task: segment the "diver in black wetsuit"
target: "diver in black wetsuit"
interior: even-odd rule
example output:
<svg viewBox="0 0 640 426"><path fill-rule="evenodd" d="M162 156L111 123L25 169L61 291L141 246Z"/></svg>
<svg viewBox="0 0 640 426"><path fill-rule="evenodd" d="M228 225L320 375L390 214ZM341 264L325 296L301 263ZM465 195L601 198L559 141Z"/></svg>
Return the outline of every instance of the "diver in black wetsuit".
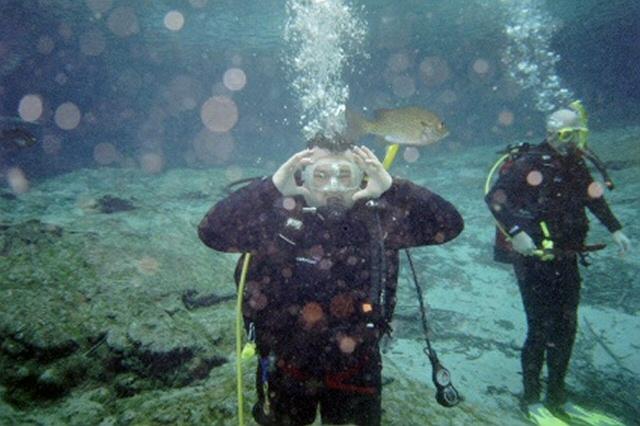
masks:
<svg viewBox="0 0 640 426"><path fill-rule="evenodd" d="M621 225L611 211L602 194L603 190L591 177L583 158L586 154L586 119L582 119L579 110L562 109L551 114L547 122L547 138L540 145L523 148L515 159L502 167L499 178L487 195L485 200L504 232L508 234L515 254L512 259L522 298L527 320L528 330L522 353L524 392L522 399L523 410L530 415L534 409L544 408L539 402L541 390L540 375L545 356L547 361L548 375L545 405L553 413L561 412L566 399L564 382L577 329L577 313L581 280L577 260L586 249L585 243L589 222L584 208L589 209L610 232L623 253L630 249L630 242L621 230Z"/></svg>
<svg viewBox="0 0 640 426"><path fill-rule="evenodd" d="M199 236L206 245L219 251L252 253L243 308L245 319L255 331L259 360L256 384L259 399L252 412L256 421L264 425L303 425L313 423L319 405L323 423L369 425L380 425L381 359L378 340L386 332L394 309L400 248L441 244L456 237L463 229L463 219L452 205L437 195L408 181L392 178L369 149L350 145L339 137L328 139L320 135L311 140L308 149L294 155L271 177L255 181L219 202L207 214L199 226Z"/></svg>

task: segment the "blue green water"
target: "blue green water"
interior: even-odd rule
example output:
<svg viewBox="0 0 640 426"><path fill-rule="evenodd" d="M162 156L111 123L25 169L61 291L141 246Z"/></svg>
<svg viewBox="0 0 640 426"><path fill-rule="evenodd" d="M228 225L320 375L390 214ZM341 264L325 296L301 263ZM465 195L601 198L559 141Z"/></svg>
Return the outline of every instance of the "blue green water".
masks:
<svg viewBox="0 0 640 426"><path fill-rule="evenodd" d="M48 312L48 306L77 305L89 310L99 294L116 295L121 304L128 300L114 283L158 289L153 298L190 289L207 290L209 255L192 236L193 226L221 194L221 187L233 178L269 172L304 145L305 126L332 117L343 105L371 116L374 109L420 106L441 116L452 133L415 162L401 161L400 173L426 185L435 185L445 198L453 198L477 231L467 229L465 259L479 246L489 254L493 228L485 212L470 212L480 204L482 181L500 146L524 140L535 142L543 138L545 114L578 98L588 109L595 150L609 164L622 189L612 196L633 236L638 239L636 220L640 119L640 1L544 0L363 1L319 0L153 0L0 0L0 132L20 128L32 133L38 142L26 147L7 137L0 144L2 264L9 271L1 286L7 324L2 330L0 393L11 410L35 411L31 418L12 412L4 418L29 424L42 413L72 410L75 394L85 387L95 394L111 387L125 390L94 397L96 417L136 423L137 404L126 405L128 397L169 386L161 380L138 386L127 366L66 381L72 395L53 389L54 399L24 390L35 386L51 360L28 356L12 346L18 340L29 349L54 346L56 362L69 351L109 358L101 350L129 353L118 331L104 332L121 312L107 315L87 332L55 326L68 320L66 312L51 315L52 331L39 329L28 345L15 336L22 327L34 327L34 320L15 325L14 318ZM608 308L624 316L585 330L585 336L601 336L607 328L614 340L579 339L575 366L592 365L588 352L596 350L609 370L571 376L578 396L588 400L587 386L599 387L592 399L628 420L637 417L638 365L624 364L639 358L616 350L637 350L638 335L623 318L637 319L640 308L636 253L629 261L610 256L586 273L586 280L608 283L605 290L587 286L583 293L591 318L606 318ZM125 219L92 216L104 195L121 195L143 211ZM479 389L508 401L519 390L518 375L513 386L475 382ZM179 241L179 255L192 261L168 267L175 275L159 277L156 271L169 263L171 241ZM39 299L33 312L14 310L14 300L25 302L45 293L42 286L55 293L49 300ZM306 10L315 8L322 25L292 15L293 3ZM73 289L74 276L83 282L90 275L92 284L79 297ZM505 290L516 305L495 324L507 324L512 313L520 314L517 297ZM233 407L219 408L207 418L233 418ZM156 233L176 223L181 231L164 238ZM136 303L126 321L136 321L144 306ZM621 392L613 383L628 383L635 399ZM215 259L225 276L231 272L230 261ZM501 348L507 335L497 332L491 343ZM123 247L136 247L136 255L116 256ZM297 23L300 32L287 40L286 30ZM226 331L220 333L223 348L233 340ZM419 334L400 331L400 338L419 339ZM158 252L145 253L147 237ZM104 246L95 243L112 228ZM524 331L516 328L513 339L520 342ZM407 365L412 358L398 349ZM58 262L68 258L70 263L60 269ZM82 412L92 411L91 404L78 408ZM469 183L463 190L451 182ZM50 283L65 283L52 291ZM444 350L455 355L455 345ZM614 358L602 347L613 348ZM231 319L230 308L221 317ZM19 397L8 395L19 388Z"/></svg>

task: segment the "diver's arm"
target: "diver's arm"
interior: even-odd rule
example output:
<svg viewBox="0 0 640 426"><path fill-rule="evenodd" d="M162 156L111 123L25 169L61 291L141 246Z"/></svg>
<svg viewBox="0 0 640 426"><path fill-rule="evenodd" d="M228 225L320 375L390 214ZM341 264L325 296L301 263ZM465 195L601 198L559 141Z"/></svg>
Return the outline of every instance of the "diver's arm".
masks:
<svg viewBox="0 0 640 426"><path fill-rule="evenodd" d="M464 223L462 217L453 205L438 195L425 188L401 179L394 179L393 184L380 198L388 206L392 213L387 228L387 234L385 245L391 248L403 248L417 246L442 244L456 237L464 229Z"/></svg>
<svg viewBox="0 0 640 426"><path fill-rule="evenodd" d="M613 213L610 207L602 194L602 190L600 185L594 181L585 164L582 161L578 170L579 175L578 177L580 186L585 189L584 197L586 206L608 230L611 234L623 228Z"/></svg>
<svg viewBox="0 0 640 426"><path fill-rule="evenodd" d="M590 200L587 204L588 208L608 230L611 233L613 233L621 229L622 229L622 225L615 216L612 211L610 207L604 198L605 197L598 197L600 198Z"/></svg>
<svg viewBox="0 0 640 426"><path fill-rule="evenodd" d="M277 218L276 207L282 196L273 183L271 178L263 178L255 181L231 194L211 208L199 224L198 231L199 238L209 247L219 251L230 252L243 252L259 250L269 246L275 239L275 231Z"/></svg>
<svg viewBox="0 0 640 426"><path fill-rule="evenodd" d="M580 183L586 190L584 196L586 200L585 205L598 219L607 229L612 235L613 240L619 248L621 256L631 250L631 243L628 237L622 231L622 226L613 213L609 205L602 194L601 186L594 181L585 165L581 168L582 174Z"/></svg>

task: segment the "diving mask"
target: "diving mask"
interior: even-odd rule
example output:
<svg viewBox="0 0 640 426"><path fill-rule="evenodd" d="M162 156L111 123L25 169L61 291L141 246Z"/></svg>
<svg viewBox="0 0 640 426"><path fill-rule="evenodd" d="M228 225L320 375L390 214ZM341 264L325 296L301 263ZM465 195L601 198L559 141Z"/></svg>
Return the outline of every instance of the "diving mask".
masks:
<svg viewBox="0 0 640 426"><path fill-rule="evenodd" d="M580 143L586 136L589 132L587 128L583 127L567 127L557 130L557 137L559 142L571 142Z"/></svg>
<svg viewBox="0 0 640 426"><path fill-rule="evenodd" d="M363 178L363 171L355 164L346 160L326 159L321 159L306 167L302 172L302 178L306 186L313 190L323 192L346 192L355 190L359 188Z"/></svg>

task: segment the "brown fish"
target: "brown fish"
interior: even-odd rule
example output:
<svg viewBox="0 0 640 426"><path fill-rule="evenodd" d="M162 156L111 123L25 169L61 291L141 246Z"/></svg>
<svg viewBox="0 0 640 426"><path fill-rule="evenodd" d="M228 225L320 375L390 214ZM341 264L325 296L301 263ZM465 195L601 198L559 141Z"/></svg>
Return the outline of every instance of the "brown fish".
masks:
<svg viewBox="0 0 640 426"><path fill-rule="evenodd" d="M447 136L449 132L444 123L437 115L420 107L404 107L395 109L381 109L375 111L375 118L370 121L353 111L346 109L347 134L351 139L356 140L368 134L376 135L387 143L394 144L422 146L432 144Z"/></svg>

